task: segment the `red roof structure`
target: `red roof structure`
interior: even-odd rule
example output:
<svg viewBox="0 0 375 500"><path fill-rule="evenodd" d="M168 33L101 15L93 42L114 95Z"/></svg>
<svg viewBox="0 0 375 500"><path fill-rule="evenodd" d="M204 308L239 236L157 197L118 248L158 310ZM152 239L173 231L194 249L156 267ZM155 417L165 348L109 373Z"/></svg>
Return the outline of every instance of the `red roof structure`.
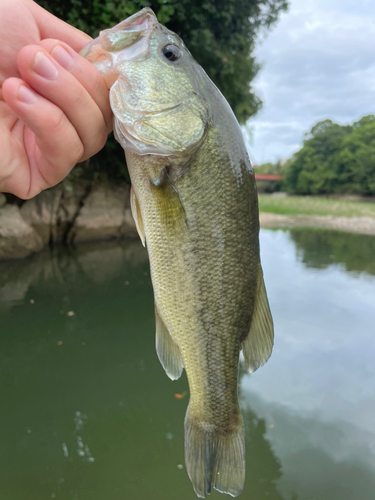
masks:
<svg viewBox="0 0 375 500"><path fill-rule="evenodd" d="M285 177L281 175L263 174L255 174L255 179L258 180L267 180L272 181L281 180Z"/></svg>

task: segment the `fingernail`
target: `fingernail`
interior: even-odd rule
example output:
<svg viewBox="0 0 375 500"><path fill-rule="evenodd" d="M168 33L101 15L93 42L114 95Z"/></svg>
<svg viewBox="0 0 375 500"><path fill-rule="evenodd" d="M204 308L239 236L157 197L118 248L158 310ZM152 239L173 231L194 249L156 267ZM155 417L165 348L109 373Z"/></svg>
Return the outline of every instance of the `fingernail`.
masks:
<svg viewBox="0 0 375 500"><path fill-rule="evenodd" d="M58 71L50 59L42 52L37 52L35 59L34 68L34 72L46 79L51 80L55 79L58 75Z"/></svg>
<svg viewBox="0 0 375 500"><path fill-rule="evenodd" d="M68 69L73 59L71 55L64 48L60 46L58 46L52 51L51 55L63 68Z"/></svg>
<svg viewBox="0 0 375 500"><path fill-rule="evenodd" d="M23 85L21 85L18 91L18 92L17 96L19 101L24 102L22 103L30 104L34 103L37 99L37 97L35 93Z"/></svg>

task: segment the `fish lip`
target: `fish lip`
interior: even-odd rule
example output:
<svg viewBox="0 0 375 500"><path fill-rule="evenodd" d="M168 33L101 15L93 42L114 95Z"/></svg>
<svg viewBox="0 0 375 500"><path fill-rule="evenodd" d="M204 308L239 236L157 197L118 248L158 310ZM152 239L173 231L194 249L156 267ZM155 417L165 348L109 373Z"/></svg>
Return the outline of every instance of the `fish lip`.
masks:
<svg viewBox="0 0 375 500"><path fill-rule="evenodd" d="M150 8L145 8L111 28L101 31L99 35L99 39L101 47L110 53L122 52L140 41L140 39L145 38L149 39L153 31L161 26L154 13Z"/></svg>
<svg viewBox="0 0 375 500"><path fill-rule="evenodd" d="M98 37L91 41L80 50L79 54L94 64L97 62L97 56L98 52L103 52L103 56L111 60L111 65L115 66L118 58L120 60L131 60L145 52L147 47L141 47L141 50L132 50L131 48L144 38L148 39L155 29L162 26L158 21L156 16L150 8L146 7L113 27L100 32ZM123 46L116 50L116 42L113 38L113 32L123 32L124 36ZM125 57L124 53L126 49L130 49ZM129 34L129 40L125 39L127 34ZM121 52L122 57L118 57Z"/></svg>
<svg viewBox="0 0 375 500"><path fill-rule="evenodd" d="M125 31L127 28L139 26L140 27L139 31L146 29L147 30L156 25L160 24L155 14L151 8L146 7L122 21L110 29L111 30ZM146 25L146 28L141 28L143 23Z"/></svg>

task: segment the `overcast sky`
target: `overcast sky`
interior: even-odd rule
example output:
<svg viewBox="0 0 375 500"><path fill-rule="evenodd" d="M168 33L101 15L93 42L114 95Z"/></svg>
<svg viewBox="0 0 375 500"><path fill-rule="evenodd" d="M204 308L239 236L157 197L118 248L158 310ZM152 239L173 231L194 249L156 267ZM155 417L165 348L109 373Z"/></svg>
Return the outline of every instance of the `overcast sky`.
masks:
<svg viewBox="0 0 375 500"><path fill-rule="evenodd" d="M367 114L375 113L375 0L290 0L290 10L282 14L276 26L258 44L255 54L262 67L254 83L254 88L264 103L263 109L247 123L252 137L247 142L252 161L257 164L289 157L301 147L304 133L319 120L329 118L341 124L352 122Z"/></svg>

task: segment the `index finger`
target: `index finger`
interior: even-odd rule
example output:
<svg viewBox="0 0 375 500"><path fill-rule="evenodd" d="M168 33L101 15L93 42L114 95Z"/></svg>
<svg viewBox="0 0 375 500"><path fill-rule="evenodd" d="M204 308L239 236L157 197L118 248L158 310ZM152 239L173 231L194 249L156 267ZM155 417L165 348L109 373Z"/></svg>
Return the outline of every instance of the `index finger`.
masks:
<svg viewBox="0 0 375 500"><path fill-rule="evenodd" d="M112 113L109 102L109 91L99 71L88 61L79 55L68 45L58 40L48 39L39 43L58 63L78 80L96 103L102 113L107 128L108 134L112 129ZM71 58L69 58L64 51L66 51Z"/></svg>

